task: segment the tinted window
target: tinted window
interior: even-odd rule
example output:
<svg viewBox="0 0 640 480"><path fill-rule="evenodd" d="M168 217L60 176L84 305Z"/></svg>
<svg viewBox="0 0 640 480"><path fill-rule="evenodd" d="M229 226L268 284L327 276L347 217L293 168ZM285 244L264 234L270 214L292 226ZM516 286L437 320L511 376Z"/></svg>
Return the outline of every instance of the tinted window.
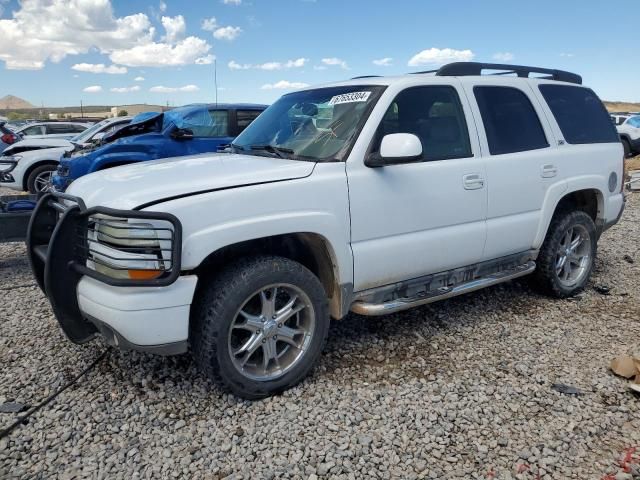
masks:
<svg viewBox="0 0 640 480"><path fill-rule="evenodd" d="M191 130L196 137L224 137L228 136L228 110L210 110L202 109L190 113L183 118L179 123L179 127Z"/></svg>
<svg viewBox="0 0 640 480"><path fill-rule="evenodd" d="M538 87L547 102L563 134L565 141L571 144L604 143L620 142L617 133L609 118L608 113L602 103L592 90L586 88L560 85L551 85L545 84Z"/></svg>
<svg viewBox="0 0 640 480"><path fill-rule="evenodd" d="M538 116L528 97L518 89L510 87L478 86L473 89L479 107L488 141L490 153L496 155L526 151L544 148L549 146Z"/></svg>
<svg viewBox="0 0 640 480"><path fill-rule="evenodd" d="M237 110L236 113L237 118L238 134L244 130L252 121L260 115L261 111L257 110Z"/></svg>
<svg viewBox="0 0 640 480"><path fill-rule="evenodd" d="M384 135L395 133L413 133L421 140L424 160L436 160L467 157L472 156L467 128L463 111L457 93L454 88L447 86L426 86L409 88L400 93L394 100L388 109L378 129L378 145Z"/></svg>

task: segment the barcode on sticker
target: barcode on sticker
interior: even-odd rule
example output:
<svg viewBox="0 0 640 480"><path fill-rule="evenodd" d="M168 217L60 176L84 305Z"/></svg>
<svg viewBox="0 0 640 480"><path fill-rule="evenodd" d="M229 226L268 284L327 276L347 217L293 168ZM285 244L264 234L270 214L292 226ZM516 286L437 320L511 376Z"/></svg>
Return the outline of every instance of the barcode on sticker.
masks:
<svg viewBox="0 0 640 480"><path fill-rule="evenodd" d="M371 93L370 91L361 91L357 92L346 93L332 97L328 103L330 105L335 105L347 103L358 102L365 102L369 97Z"/></svg>

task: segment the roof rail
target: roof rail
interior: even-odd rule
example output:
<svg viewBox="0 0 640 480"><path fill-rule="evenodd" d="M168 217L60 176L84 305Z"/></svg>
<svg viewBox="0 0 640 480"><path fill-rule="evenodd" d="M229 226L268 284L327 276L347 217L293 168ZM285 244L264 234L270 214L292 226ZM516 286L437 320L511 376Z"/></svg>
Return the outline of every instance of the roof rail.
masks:
<svg viewBox="0 0 640 480"><path fill-rule="evenodd" d="M436 71L418 72L421 73L434 73L438 76L469 76L482 75L482 70L497 70L503 72L492 73L496 75L505 75L514 73L519 77L529 78L531 73L547 75L540 78L566 82L578 84L582 84L582 77L574 73L561 70L543 68L517 65L474 62L455 62L443 66Z"/></svg>
<svg viewBox="0 0 640 480"><path fill-rule="evenodd" d="M360 76L352 77L351 80L359 79L370 78L375 78L382 77L379 75L364 75Z"/></svg>

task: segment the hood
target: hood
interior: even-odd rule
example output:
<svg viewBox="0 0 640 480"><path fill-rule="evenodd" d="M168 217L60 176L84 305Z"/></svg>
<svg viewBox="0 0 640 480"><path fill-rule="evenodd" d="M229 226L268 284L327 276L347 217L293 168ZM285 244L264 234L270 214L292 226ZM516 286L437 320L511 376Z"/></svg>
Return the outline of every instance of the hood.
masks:
<svg viewBox="0 0 640 480"><path fill-rule="evenodd" d="M27 138L29 139L22 140L11 145L11 146L4 150L3 155L12 155L27 151L59 147L72 148L73 146L71 142L62 138Z"/></svg>
<svg viewBox="0 0 640 480"><path fill-rule="evenodd" d="M152 132L158 132L162 130L163 118L164 113L158 112L145 112L135 116L129 124L119 129L110 135L103 138L101 143L110 143L120 138Z"/></svg>
<svg viewBox="0 0 640 480"><path fill-rule="evenodd" d="M312 172L316 163L302 161L247 155L221 153L165 159L141 163L109 169L84 176L72 183L66 193L82 198L87 206L104 206L119 209L131 209L150 203L158 203L174 198L223 189L308 177Z"/></svg>

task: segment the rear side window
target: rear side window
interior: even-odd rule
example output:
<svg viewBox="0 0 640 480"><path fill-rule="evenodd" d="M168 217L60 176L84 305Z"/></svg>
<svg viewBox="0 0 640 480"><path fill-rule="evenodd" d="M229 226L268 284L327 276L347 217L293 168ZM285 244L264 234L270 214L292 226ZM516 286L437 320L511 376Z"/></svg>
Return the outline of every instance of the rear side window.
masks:
<svg viewBox="0 0 640 480"><path fill-rule="evenodd" d="M636 116L638 117L633 117L629 119L627 123L633 127L638 128L640 128L640 116Z"/></svg>
<svg viewBox="0 0 640 480"><path fill-rule="evenodd" d="M260 115L261 111L259 110L237 110L236 112L237 120L238 134L242 132L248 125Z"/></svg>
<svg viewBox="0 0 640 480"><path fill-rule="evenodd" d="M601 101L592 90L586 88L561 85L551 85L545 84L539 86L540 91L548 104L558 124L566 142L573 144L608 143L618 143L619 139L615 128L612 124L609 115Z"/></svg>
<svg viewBox="0 0 640 480"><path fill-rule="evenodd" d="M55 123L51 125L47 125L47 134L67 134L78 133L85 130L85 129L75 125L67 124L62 124L56 125Z"/></svg>
<svg viewBox="0 0 640 480"><path fill-rule="evenodd" d="M491 155L498 155L539 149L549 147L548 142L538 116L528 97L521 90L511 87L485 86L475 86L474 92L480 111L486 134Z"/></svg>

